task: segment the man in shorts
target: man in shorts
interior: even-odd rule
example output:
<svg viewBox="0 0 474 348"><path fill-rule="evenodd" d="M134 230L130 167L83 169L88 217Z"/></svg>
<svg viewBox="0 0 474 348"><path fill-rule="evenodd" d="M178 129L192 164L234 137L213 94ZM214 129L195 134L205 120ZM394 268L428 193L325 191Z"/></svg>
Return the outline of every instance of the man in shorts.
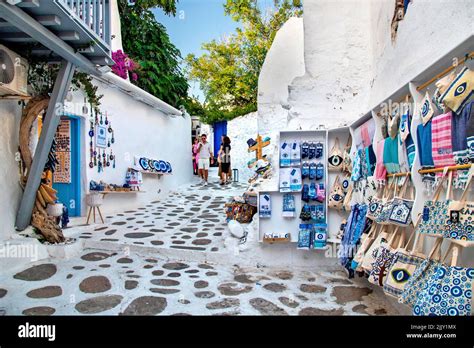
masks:
<svg viewBox="0 0 474 348"><path fill-rule="evenodd" d="M208 184L208 172L210 163L212 164L214 159L210 144L207 141L207 134L202 134L198 149L199 155L198 170L199 168L199 175L202 179L202 183L206 187Z"/></svg>

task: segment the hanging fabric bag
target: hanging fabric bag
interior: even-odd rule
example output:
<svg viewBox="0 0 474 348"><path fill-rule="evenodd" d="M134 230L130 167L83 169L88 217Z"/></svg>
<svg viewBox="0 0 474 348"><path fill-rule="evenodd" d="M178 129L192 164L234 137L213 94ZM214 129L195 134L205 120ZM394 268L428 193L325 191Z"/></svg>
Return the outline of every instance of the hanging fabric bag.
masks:
<svg viewBox="0 0 474 348"><path fill-rule="evenodd" d="M409 190L409 197L406 196L407 189L409 185L410 179L409 175L407 175L404 182L399 194L394 199L392 203L392 209L388 218L389 223L401 226L408 226L412 221L412 210L414 202L413 190Z"/></svg>
<svg viewBox="0 0 474 348"><path fill-rule="evenodd" d="M423 208L421 221L418 227L418 232L431 235L442 236L444 235L446 229L446 225L449 218L448 213L448 209L450 202L450 198L452 194L452 187L451 182L452 176L452 172L447 176L443 172L443 177L439 181L438 186L433 196L432 200L426 201ZM440 198L441 192L443 188L443 183L448 177L448 186L446 194L446 200L441 201Z"/></svg>
<svg viewBox="0 0 474 348"><path fill-rule="evenodd" d="M352 140L350 135L348 138L348 139L347 143L344 149L343 159L342 170L348 173L351 173L352 171L352 166L351 153L350 155L351 150L351 146Z"/></svg>
<svg viewBox="0 0 474 348"><path fill-rule="evenodd" d="M338 171L342 169L343 159L343 154L340 148L340 145L339 140L336 136L335 142L329 154L328 161L328 169L331 171Z"/></svg>
<svg viewBox="0 0 474 348"><path fill-rule="evenodd" d="M328 206L331 208L338 209L342 209L344 201L344 191L341 185L339 175L338 175L335 180L330 192Z"/></svg>
<svg viewBox="0 0 474 348"><path fill-rule="evenodd" d="M394 261L388 270L386 279L383 287L385 294L395 297L399 297L402 293L406 284L417 268L423 261L425 259L425 255L421 251L423 244L424 235L422 235L413 231L405 247L397 249ZM416 238L411 251L407 250L412 239L416 234Z"/></svg>
<svg viewBox="0 0 474 348"><path fill-rule="evenodd" d="M413 307L417 301L419 296L427 285L431 276L435 271L441 257L441 246L443 239L441 238L437 238L428 256L416 269L405 285L404 289L397 302L399 302Z"/></svg>
<svg viewBox="0 0 474 348"><path fill-rule="evenodd" d="M398 249L403 247L405 243L405 231L401 229L397 226L391 234L389 240L385 243L381 243L377 252L377 255L372 265L368 280L371 283L382 287L384 284L385 278L388 273L388 271L395 260L396 253Z"/></svg>
<svg viewBox="0 0 474 348"><path fill-rule="evenodd" d="M360 268L368 274L370 274L372 270L372 265L376 259L381 245L386 242L389 235L387 231L387 227L382 226L382 230L377 236L364 255L361 263L360 264Z"/></svg>
<svg viewBox="0 0 474 348"><path fill-rule="evenodd" d="M367 234L363 234L361 238L360 245L351 263L351 268L356 271L362 272L363 270L361 266L361 263L365 255L368 251L373 242L375 241L379 231L379 226L372 224L368 233Z"/></svg>
<svg viewBox="0 0 474 348"><path fill-rule="evenodd" d="M465 188L459 201L453 201L448 204L448 218L445 226L444 237L446 238L458 240L474 241L474 201L467 201L468 195L471 186L473 182L474 173L473 166L469 173L469 177Z"/></svg>
<svg viewBox="0 0 474 348"><path fill-rule="evenodd" d="M474 268L466 268L457 266L461 246L451 243L443 259L443 263L451 252L452 256L450 266L440 264L436 267L436 271L432 273L425 286L419 295L413 309L413 314L417 316L467 316L471 315L472 290L474 281Z"/></svg>

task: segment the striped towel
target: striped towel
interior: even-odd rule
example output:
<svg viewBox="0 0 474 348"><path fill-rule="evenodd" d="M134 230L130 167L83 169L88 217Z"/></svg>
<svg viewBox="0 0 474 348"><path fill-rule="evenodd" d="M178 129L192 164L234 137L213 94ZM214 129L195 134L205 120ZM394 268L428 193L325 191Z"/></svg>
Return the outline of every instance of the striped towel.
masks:
<svg viewBox="0 0 474 348"><path fill-rule="evenodd" d="M453 154L451 126L452 128L452 112L450 112L443 114L437 116L432 119L432 154L433 160L435 167L442 167L451 166L455 165L454 155ZM442 175L442 172L437 174Z"/></svg>

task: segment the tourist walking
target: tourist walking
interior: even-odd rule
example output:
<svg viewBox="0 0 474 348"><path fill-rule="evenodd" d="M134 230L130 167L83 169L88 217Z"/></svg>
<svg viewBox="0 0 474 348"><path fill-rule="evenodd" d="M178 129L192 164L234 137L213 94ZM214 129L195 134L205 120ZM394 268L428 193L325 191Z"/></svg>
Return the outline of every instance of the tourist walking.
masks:
<svg viewBox="0 0 474 348"><path fill-rule="evenodd" d="M206 133L201 135L201 140L198 147L198 153L199 159L198 163L199 175L202 179L201 183L207 186L208 184L208 177L209 165L213 163L214 159L213 153L212 153L210 144L207 141L207 137Z"/></svg>
<svg viewBox="0 0 474 348"><path fill-rule="evenodd" d="M230 182L229 178L230 166L231 162L230 157L231 146L230 144L231 142L229 137L227 136L223 136L222 139L222 143L220 148L218 157L220 164L220 176L221 182L220 180L220 185L223 185Z"/></svg>
<svg viewBox="0 0 474 348"><path fill-rule="evenodd" d="M199 139L197 136L195 139L194 137L194 142L192 146L192 151L193 169L194 175L198 175L198 171L199 153Z"/></svg>

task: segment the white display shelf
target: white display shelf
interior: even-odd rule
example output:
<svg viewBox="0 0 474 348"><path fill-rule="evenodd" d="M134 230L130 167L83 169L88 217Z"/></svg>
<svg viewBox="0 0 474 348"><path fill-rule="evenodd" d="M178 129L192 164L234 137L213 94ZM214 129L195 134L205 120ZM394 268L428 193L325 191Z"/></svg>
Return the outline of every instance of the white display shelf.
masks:
<svg viewBox="0 0 474 348"><path fill-rule="evenodd" d="M290 233L291 238L291 242L284 243L298 243L299 226L303 221L299 217L303 203L301 200L301 192L279 192L279 185L276 190L264 191L259 191L258 201L260 204L260 195L267 194L271 195L271 204L272 214L270 218L258 218L259 241L264 243L263 236L267 233ZM307 161L316 163L321 162L324 166L325 170L323 179L315 182L320 182L324 183L326 190L326 199L324 203L318 203L314 202L314 204L322 204L325 208L325 219L328 224L328 211L327 207L328 183L327 154L328 154L327 130L312 130L304 131L300 130L294 131L280 131L278 150L282 141L293 142L293 141L306 142L320 142L324 145L322 158L308 160L302 159L302 162ZM286 193L295 195L295 218L282 217L283 197ZM304 179L301 184L309 183L309 179ZM325 248L311 249L309 250L327 250L326 246ZM280 154L278 151L278 166L279 164ZM279 184L279 169L278 172L278 186ZM290 168L296 166L290 166L285 168ZM284 244L282 243L274 243L277 244ZM309 220L307 223L311 223Z"/></svg>

